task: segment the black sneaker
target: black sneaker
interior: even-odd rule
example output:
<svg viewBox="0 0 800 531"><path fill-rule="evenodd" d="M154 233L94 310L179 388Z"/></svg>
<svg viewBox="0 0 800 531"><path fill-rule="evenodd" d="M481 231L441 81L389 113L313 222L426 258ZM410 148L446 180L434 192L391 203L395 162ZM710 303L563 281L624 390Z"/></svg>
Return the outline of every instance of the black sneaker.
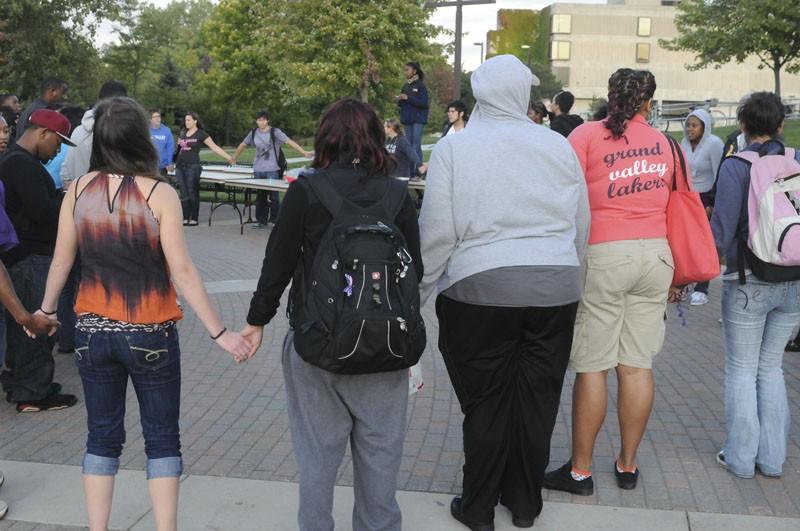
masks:
<svg viewBox="0 0 800 531"><path fill-rule="evenodd" d="M461 508L462 497L454 497L450 506L450 512L454 519L455 519L467 527L472 531L494 531L494 523L484 524L473 524L465 520Z"/></svg>
<svg viewBox="0 0 800 531"><path fill-rule="evenodd" d="M786 345L785 351L790 352L800 352L800 344L793 340Z"/></svg>
<svg viewBox="0 0 800 531"><path fill-rule="evenodd" d="M45 411L54 411L69 408L77 403L77 399L74 395L64 394L54 394L42 400L21 402L17 402L17 413L29 413Z"/></svg>
<svg viewBox="0 0 800 531"><path fill-rule="evenodd" d="M571 474L572 464L570 460L560 468L545 474L543 483L543 487L552 490L563 491L577 495L586 496L592 496L594 489L592 476L579 481L574 479Z"/></svg>
<svg viewBox="0 0 800 531"><path fill-rule="evenodd" d="M618 487L624 490L633 490L636 486L639 475L639 471L638 466L634 472L620 472L617 466L617 464L615 461L614 468L615 476Z"/></svg>

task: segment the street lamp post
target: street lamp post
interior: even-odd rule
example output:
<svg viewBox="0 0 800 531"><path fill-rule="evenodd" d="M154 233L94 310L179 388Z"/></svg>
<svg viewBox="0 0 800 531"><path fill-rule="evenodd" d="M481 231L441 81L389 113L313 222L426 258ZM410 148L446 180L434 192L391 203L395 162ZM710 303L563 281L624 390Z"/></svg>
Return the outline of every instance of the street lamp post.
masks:
<svg viewBox="0 0 800 531"><path fill-rule="evenodd" d="M480 62L482 65L483 60L484 50L484 43L482 42L475 42L474 45L479 46L480 46Z"/></svg>
<svg viewBox="0 0 800 531"><path fill-rule="evenodd" d="M461 99L461 49L462 27L462 6L486 4L495 4L497 0L430 0L425 3L425 7L433 9L444 7L456 7L455 33L454 44L454 72L453 95L454 99Z"/></svg>
<svg viewBox="0 0 800 531"><path fill-rule="evenodd" d="M530 70L531 67L531 51L532 47L530 45L524 44L519 47L528 51L527 56L527 65Z"/></svg>

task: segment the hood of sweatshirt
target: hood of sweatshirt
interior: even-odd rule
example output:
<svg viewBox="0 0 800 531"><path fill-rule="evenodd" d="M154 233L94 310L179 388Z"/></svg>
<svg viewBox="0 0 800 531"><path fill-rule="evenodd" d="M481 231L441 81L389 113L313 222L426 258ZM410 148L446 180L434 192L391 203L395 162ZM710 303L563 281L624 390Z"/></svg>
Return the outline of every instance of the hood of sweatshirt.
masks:
<svg viewBox="0 0 800 531"><path fill-rule="evenodd" d="M722 140L712 134L713 122L711 115L705 109L697 109L689 114L684 124L684 136L681 145L691 170L693 188L700 192L708 192L713 186L716 179L717 169L723 154L723 145ZM686 124L690 117L696 117L704 124L703 135L693 150L688 137Z"/></svg>
<svg viewBox="0 0 800 531"><path fill-rule="evenodd" d="M488 59L473 72L471 78L471 84L476 104L467 127L474 123L518 121L528 123L527 112L529 103L531 87L536 78L526 66L516 57L512 55L500 55Z"/></svg>
<svg viewBox="0 0 800 531"><path fill-rule="evenodd" d="M583 124L584 122L583 118L578 115L572 114L562 114L551 119L551 123L557 120L564 121L570 125L573 129L579 125Z"/></svg>
<svg viewBox="0 0 800 531"><path fill-rule="evenodd" d="M684 122L683 133L684 131L684 139L688 142L687 124L690 117L696 117L703 123L704 127L703 136L702 136L698 145L707 139L712 132L713 126L713 121L711 116L705 109L696 109L689 114Z"/></svg>

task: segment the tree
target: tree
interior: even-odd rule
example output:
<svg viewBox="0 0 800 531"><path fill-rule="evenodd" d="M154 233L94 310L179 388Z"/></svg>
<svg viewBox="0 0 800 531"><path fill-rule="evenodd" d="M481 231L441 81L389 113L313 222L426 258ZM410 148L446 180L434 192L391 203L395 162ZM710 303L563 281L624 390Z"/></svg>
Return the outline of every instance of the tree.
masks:
<svg viewBox="0 0 800 531"><path fill-rule="evenodd" d="M14 91L22 100L30 101L39 95L39 87L43 77L54 74L65 79L70 85L71 99L79 101L86 101L97 93L100 63L97 51L92 42L96 30L101 21L118 16L120 5L119 0L4 0L0 5L0 81L3 91Z"/></svg>
<svg viewBox="0 0 800 531"><path fill-rule="evenodd" d="M545 60L543 51L537 48L537 44L540 27L539 20L539 12L531 10L500 9L498 13L498 29L488 32L488 47L486 59L496 55L511 54L516 56L527 65L530 57L531 63ZM530 46L530 49L521 49L522 45Z"/></svg>
<svg viewBox="0 0 800 531"><path fill-rule="evenodd" d="M336 99L349 96L372 102L379 111L396 112L392 96L399 90L403 62L416 59L427 69L441 58L441 48L428 42L439 30L427 23L430 12L422 8L422 2L406 0L297 0L290 2L278 0L222 0L203 30L204 38L210 47L213 63L206 81L214 86L217 101L234 102L240 105L267 106L283 125L289 121L304 132L310 131L324 108Z"/></svg>
<svg viewBox="0 0 800 531"><path fill-rule="evenodd" d="M783 69L790 73L800 72L800 6L797 1L775 0L684 0L678 6L676 25L680 35L672 40L658 40L661 46L670 50L685 50L697 52L696 62L686 67L694 71L712 65L717 69L733 59L740 63L754 54L760 61L759 67L773 70L775 91L779 96L781 91L780 76Z"/></svg>

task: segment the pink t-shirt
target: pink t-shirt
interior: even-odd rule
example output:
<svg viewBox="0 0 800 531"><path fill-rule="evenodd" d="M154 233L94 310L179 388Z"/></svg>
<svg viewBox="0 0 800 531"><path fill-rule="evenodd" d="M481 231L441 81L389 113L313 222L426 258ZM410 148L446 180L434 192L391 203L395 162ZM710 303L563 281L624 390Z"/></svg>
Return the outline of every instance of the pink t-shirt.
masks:
<svg viewBox="0 0 800 531"><path fill-rule="evenodd" d="M579 126L569 135L568 139L576 153L586 178L591 214L591 224L589 244L623 240L666 237L666 209L672 182L674 161L670 145L663 133L647 124L641 115L637 115L628 122L624 135L615 141L603 121L590 122Z"/></svg>

